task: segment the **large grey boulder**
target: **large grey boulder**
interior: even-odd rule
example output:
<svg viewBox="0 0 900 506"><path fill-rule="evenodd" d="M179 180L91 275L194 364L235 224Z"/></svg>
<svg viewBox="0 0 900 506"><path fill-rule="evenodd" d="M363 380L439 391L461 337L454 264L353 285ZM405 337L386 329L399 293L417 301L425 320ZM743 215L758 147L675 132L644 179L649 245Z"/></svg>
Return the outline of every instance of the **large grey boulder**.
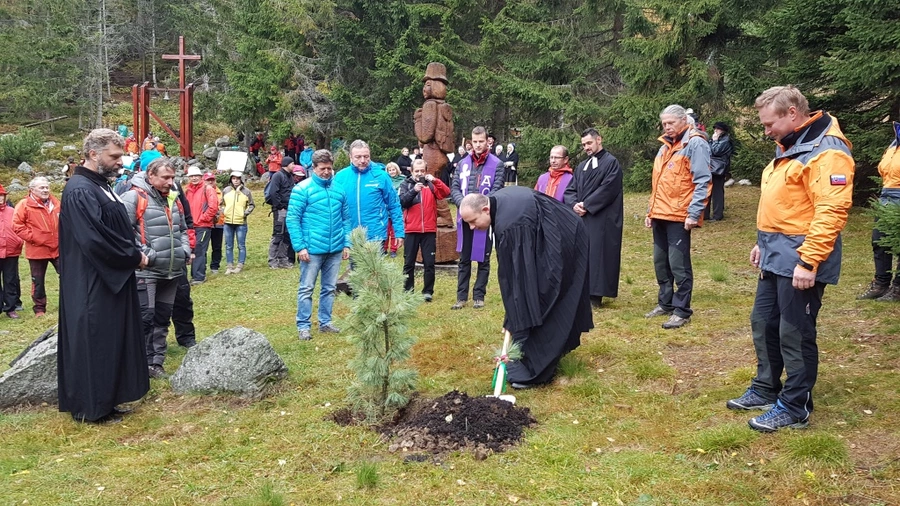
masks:
<svg viewBox="0 0 900 506"><path fill-rule="evenodd" d="M177 393L215 393L224 392L235 393L251 397L263 397L267 386L285 377L287 373L287 367L274 350L264 335L243 327L235 327L220 332L206 339L189 349L180 367L171 378L171 388Z"/></svg>
<svg viewBox="0 0 900 506"><path fill-rule="evenodd" d="M217 160L219 149L214 146L204 149L202 153L203 157L209 160Z"/></svg>
<svg viewBox="0 0 900 506"><path fill-rule="evenodd" d="M33 173L33 169L31 165L30 166L27 162L23 162L18 166L17 170L18 172L26 174L31 174Z"/></svg>
<svg viewBox="0 0 900 506"><path fill-rule="evenodd" d="M223 136L221 137L216 139L214 143L216 147L221 148L229 147L231 144L230 138L227 136Z"/></svg>
<svg viewBox="0 0 900 506"><path fill-rule="evenodd" d="M0 409L23 405L32 405L44 403L55 404L58 398L57 371L57 334L55 326L43 334L10 364L11 368L4 372L0 378Z"/></svg>

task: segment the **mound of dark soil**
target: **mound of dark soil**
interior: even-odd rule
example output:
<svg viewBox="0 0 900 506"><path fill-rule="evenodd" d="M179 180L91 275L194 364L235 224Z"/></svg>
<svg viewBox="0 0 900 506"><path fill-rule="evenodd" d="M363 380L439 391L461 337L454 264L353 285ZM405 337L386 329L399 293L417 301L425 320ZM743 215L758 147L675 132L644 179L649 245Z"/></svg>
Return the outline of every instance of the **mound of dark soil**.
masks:
<svg viewBox="0 0 900 506"><path fill-rule="evenodd" d="M537 423L528 408L516 406L508 402L490 397L470 397L464 393L453 391L435 400L418 399L415 408L410 410L394 424L381 428L383 434L393 441L389 447L389 451L422 452L440 453L464 449L474 450L477 455L486 455L486 451L500 452L517 443L522 437L523 429Z"/></svg>

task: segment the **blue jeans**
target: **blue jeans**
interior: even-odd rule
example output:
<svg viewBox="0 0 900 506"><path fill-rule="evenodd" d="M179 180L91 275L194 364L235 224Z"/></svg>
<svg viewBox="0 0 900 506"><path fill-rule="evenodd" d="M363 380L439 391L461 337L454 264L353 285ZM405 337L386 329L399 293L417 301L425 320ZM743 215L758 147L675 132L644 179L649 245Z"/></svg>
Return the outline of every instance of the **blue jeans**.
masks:
<svg viewBox="0 0 900 506"><path fill-rule="evenodd" d="M296 319L298 330L309 330L311 326L312 300L312 293L319 273L321 270L321 286L318 313L318 322L320 326L331 323L331 317L335 296L335 290L340 268L342 251L328 254L310 254L310 262L300 262L300 282L297 300L298 307Z"/></svg>
<svg viewBox="0 0 900 506"><path fill-rule="evenodd" d="M226 261L229 265L234 263L234 257L233 250L234 246L233 241L235 235L237 236L237 240L239 252L239 256L238 263L243 264L246 259L246 246L245 242L248 229L247 225L235 225L226 223L224 226L224 240L226 248Z"/></svg>

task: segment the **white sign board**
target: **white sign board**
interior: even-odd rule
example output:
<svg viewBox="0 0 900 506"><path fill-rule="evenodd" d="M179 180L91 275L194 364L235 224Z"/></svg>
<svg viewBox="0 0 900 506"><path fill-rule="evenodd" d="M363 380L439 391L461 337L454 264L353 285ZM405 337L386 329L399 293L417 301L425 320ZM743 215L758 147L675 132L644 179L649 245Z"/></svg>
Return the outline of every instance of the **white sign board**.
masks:
<svg viewBox="0 0 900 506"><path fill-rule="evenodd" d="M217 172L229 172L237 171L244 172L247 164L249 153L242 151L219 151L216 166Z"/></svg>

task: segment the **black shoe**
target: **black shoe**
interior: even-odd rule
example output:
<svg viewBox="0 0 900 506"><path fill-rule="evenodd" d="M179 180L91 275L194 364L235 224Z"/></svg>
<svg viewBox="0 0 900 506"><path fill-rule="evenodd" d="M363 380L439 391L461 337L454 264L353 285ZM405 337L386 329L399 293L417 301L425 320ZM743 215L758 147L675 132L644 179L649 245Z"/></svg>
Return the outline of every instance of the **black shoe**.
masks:
<svg viewBox="0 0 900 506"><path fill-rule="evenodd" d="M429 303L432 302L433 297L432 294L424 294L423 297L424 301Z"/></svg>
<svg viewBox="0 0 900 506"><path fill-rule="evenodd" d="M865 292L858 296L857 295L857 300L868 300L877 299L881 297L887 293L890 288L889 284L880 284L877 280L873 280L867 287Z"/></svg>
<svg viewBox="0 0 900 506"><path fill-rule="evenodd" d="M184 348L191 348L195 346L197 344L195 340L189 340L191 341L179 342L178 341L178 345Z"/></svg>
<svg viewBox="0 0 900 506"><path fill-rule="evenodd" d="M514 389L520 390L533 388L536 385L528 384L523 384L514 382L509 385Z"/></svg>
<svg viewBox="0 0 900 506"><path fill-rule="evenodd" d="M117 406L113 408L112 415L118 415L120 416L132 413L134 409L128 408L121 408Z"/></svg>
<svg viewBox="0 0 900 506"><path fill-rule="evenodd" d="M150 365L148 368L148 372L150 377L156 379L164 379L168 377L165 371L161 365Z"/></svg>

